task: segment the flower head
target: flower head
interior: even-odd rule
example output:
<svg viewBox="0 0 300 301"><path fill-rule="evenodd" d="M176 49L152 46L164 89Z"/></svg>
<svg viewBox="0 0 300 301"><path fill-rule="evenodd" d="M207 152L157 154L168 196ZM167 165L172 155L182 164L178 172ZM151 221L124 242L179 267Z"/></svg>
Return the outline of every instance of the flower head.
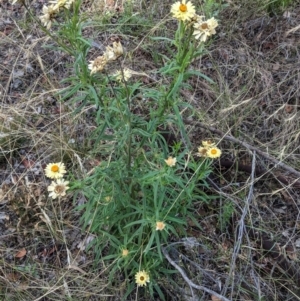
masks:
<svg viewBox="0 0 300 301"><path fill-rule="evenodd" d="M194 25L194 31L193 35L194 35L196 39L199 39L204 42L206 41L208 37L216 33L215 29L218 25L218 23L216 19L214 18L209 19L206 21L205 21L203 16L199 16L197 21Z"/></svg>
<svg viewBox="0 0 300 301"><path fill-rule="evenodd" d="M199 146L197 155L201 157L207 157L207 148L205 147L200 147Z"/></svg>
<svg viewBox="0 0 300 301"><path fill-rule="evenodd" d="M123 69L123 74L121 70L119 70L114 74L113 75L117 81L121 82L126 81L128 81L131 77L133 73L131 72L133 71L127 68Z"/></svg>
<svg viewBox="0 0 300 301"><path fill-rule="evenodd" d="M166 164L171 167L175 166L175 165L177 161L177 159L170 156L169 155L168 159L165 160Z"/></svg>
<svg viewBox="0 0 300 301"><path fill-rule="evenodd" d="M106 65L108 61L107 57L104 55L102 56L97 57L94 61L90 61L90 65L89 63L88 67L91 71L91 74L102 71Z"/></svg>
<svg viewBox="0 0 300 301"><path fill-rule="evenodd" d="M156 231L161 231L165 228L166 224L164 222L158 221L156 223Z"/></svg>
<svg viewBox="0 0 300 301"><path fill-rule="evenodd" d="M123 249L122 252L122 257L127 257L129 253L128 249Z"/></svg>
<svg viewBox="0 0 300 301"><path fill-rule="evenodd" d="M111 196L107 196L105 197L104 198L104 199L107 203L111 202L112 198Z"/></svg>
<svg viewBox="0 0 300 301"><path fill-rule="evenodd" d="M54 179L58 179L63 177L66 172L65 166L64 163L58 162L60 163L50 163L46 166L45 171L45 173L48 178Z"/></svg>
<svg viewBox="0 0 300 301"><path fill-rule="evenodd" d="M218 158L220 157L222 153L220 149L216 147L211 147L207 149L207 157L212 158Z"/></svg>
<svg viewBox="0 0 300 301"><path fill-rule="evenodd" d="M117 58L121 56L122 56L124 51L123 50L122 43L121 45L120 41L116 42L113 42L113 49L115 54Z"/></svg>
<svg viewBox="0 0 300 301"><path fill-rule="evenodd" d="M59 12L59 9L63 7L67 9L70 9L71 5L74 1L75 0L53 0L55 1L50 1L50 3L54 4L54 6Z"/></svg>
<svg viewBox="0 0 300 301"><path fill-rule="evenodd" d="M65 196L66 194L66 192L69 188L68 183L69 185L69 182L62 179L58 179L55 183L55 181L52 181L51 185L48 186L48 191L50 192L49 196L53 198L51 199L54 199L61 196Z"/></svg>
<svg viewBox="0 0 300 301"><path fill-rule="evenodd" d="M123 48L121 43L119 42L113 42L113 46L107 46L105 51L104 54L104 55L108 61L112 61L117 59L118 58L123 55Z"/></svg>
<svg viewBox="0 0 300 301"><path fill-rule="evenodd" d="M103 55L106 57L107 61L112 61L117 59L116 55L115 54L114 50L111 46L107 46L105 51Z"/></svg>
<svg viewBox="0 0 300 301"><path fill-rule="evenodd" d="M39 17L40 20L44 26L49 30L52 24L52 20L53 20L55 15L58 11L56 7L53 4L49 6L45 6L44 4L42 11L43 11L43 15Z"/></svg>
<svg viewBox="0 0 300 301"><path fill-rule="evenodd" d="M189 1L184 0L176 2L172 5L171 10L173 17L180 21L188 21L192 19L194 17L195 13L195 8L193 4Z"/></svg>
<svg viewBox="0 0 300 301"><path fill-rule="evenodd" d="M215 146L215 143L210 140L204 140L206 141L202 141L203 148L204 147L210 147Z"/></svg>
<svg viewBox="0 0 300 301"><path fill-rule="evenodd" d="M141 271L137 272L135 276L136 284L139 286L146 286L148 281L149 282L150 282L150 278L148 273L143 270L144 271Z"/></svg>

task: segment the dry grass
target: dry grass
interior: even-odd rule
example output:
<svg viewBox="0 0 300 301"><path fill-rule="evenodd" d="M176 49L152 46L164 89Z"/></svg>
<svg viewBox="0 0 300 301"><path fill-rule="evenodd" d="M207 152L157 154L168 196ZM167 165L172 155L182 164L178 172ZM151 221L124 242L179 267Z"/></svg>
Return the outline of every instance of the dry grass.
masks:
<svg viewBox="0 0 300 301"><path fill-rule="evenodd" d="M46 193L47 181L44 177L43 168L49 162L63 157L74 177L79 178L92 169L98 159L87 137L95 126L89 116L93 108L88 107L75 116L72 104L59 102L56 92L63 88L59 82L71 73L69 58L59 52L43 48L49 42L18 5L13 7L5 0L0 5L0 79L0 168L0 300L120 300L126 285L122 275L117 275L114 283L107 283L106 276L110 267L99 264L95 266L93 251L85 248L92 234L82 231L78 222L80 213L75 210L80 198L59 203L49 200ZM219 16L220 26L216 40L210 45L208 54L193 63L195 67L214 80L215 85L208 85L204 80L195 78L190 83L193 87L193 91L183 91L183 97L198 109L196 116L187 120L194 146L198 146L203 137L213 137L212 133L199 127L199 122L213 127L225 133L221 145L225 157L251 166L253 152L227 140L225 134L246 142L300 171L299 150L300 121L299 117L300 81L299 77L300 47L299 37L300 5L287 11L284 16L270 17L258 6L254 9L254 1L230 1L228 7ZM189 233L199 244L191 247L184 243L171 246L173 258L181 258L181 264L192 281L222 294L231 300L300 300L297 281L279 266L277 259L262 251L262 246L245 230L252 228L274 240L290 264L297 267L300 255L299 206L299 187L290 187L271 177L251 179L251 175L232 168L228 170L216 170L210 192L225 196L207 205L195 204L202 230L190 229ZM154 44L145 33L159 36L172 35L174 30L161 26L171 3L141 1L135 7L141 18L150 19L149 24L123 27L118 23L118 14L114 17L115 23L104 32L95 26L85 34L93 36L98 43L105 42L111 34L121 36L129 52L133 50L133 64L136 70L151 73L162 59L157 53L167 51L163 43ZM212 296L194 291L198 298L188 299L192 291L177 274L178 287L167 280L163 280L167 300L213 300ZM281 174L297 180L263 157L255 155L257 169L263 167L276 175ZM143 299L140 291L127 300ZM32 2L34 9L39 12L42 2ZM24 248L26 256L19 255Z"/></svg>

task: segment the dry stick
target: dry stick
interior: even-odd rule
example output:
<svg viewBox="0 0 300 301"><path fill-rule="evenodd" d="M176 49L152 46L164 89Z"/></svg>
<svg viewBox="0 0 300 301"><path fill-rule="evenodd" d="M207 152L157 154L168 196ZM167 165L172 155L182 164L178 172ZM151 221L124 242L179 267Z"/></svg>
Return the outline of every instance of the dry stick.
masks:
<svg viewBox="0 0 300 301"><path fill-rule="evenodd" d="M255 178L256 153L254 150L252 161L252 167L250 179L250 186L247 198L245 201L245 204L242 213L242 215L239 221L238 226L238 235L234 248L232 256L231 265L229 273L229 278L228 276L223 290L223 294L226 294L227 289L230 281L232 277L233 272L235 268L236 262L237 257L240 251L240 249L243 237L243 233L245 230L245 223L244 221L248 211L250 210L249 206L253 198L253 189ZM232 285L231 293L231 297L232 299L233 291L233 287Z"/></svg>
<svg viewBox="0 0 300 301"><path fill-rule="evenodd" d="M204 125L205 124L199 123L198 124L199 126L208 130L221 136L225 139L239 144L253 151L255 151L260 155L264 157L278 166L282 167L282 168L300 178L300 172L296 170L282 162L273 157L268 154L245 142L243 142L229 135L226 135L221 131L212 127Z"/></svg>
<svg viewBox="0 0 300 301"><path fill-rule="evenodd" d="M223 301L230 301L230 300L207 288L202 286L197 285L190 280L185 273L182 268L177 265L170 257L167 251L166 252L166 248L162 247L162 251L164 255L171 265L175 267L180 273L189 286L194 288L200 290L204 291L212 295L213 295Z"/></svg>

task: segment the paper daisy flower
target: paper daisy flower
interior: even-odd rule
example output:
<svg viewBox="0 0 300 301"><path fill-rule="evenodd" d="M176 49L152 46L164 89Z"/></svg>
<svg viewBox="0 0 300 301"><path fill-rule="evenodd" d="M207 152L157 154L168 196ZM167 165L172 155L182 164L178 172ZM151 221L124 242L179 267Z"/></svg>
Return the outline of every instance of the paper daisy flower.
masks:
<svg viewBox="0 0 300 301"><path fill-rule="evenodd" d="M173 17L180 21L188 21L192 19L194 17L195 13L195 8L193 4L189 1L184 0L176 2L172 5L171 10Z"/></svg>
<svg viewBox="0 0 300 301"><path fill-rule="evenodd" d="M65 166L64 163L58 162L60 163L51 163L47 165L45 169L45 173L48 178L54 179L58 179L63 177L66 172Z"/></svg>
<svg viewBox="0 0 300 301"><path fill-rule="evenodd" d="M202 141L203 148L204 147L210 147L215 146L215 143L210 140L204 140L206 141Z"/></svg>
<svg viewBox="0 0 300 301"><path fill-rule="evenodd" d="M220 149L216 147L211 147L207 149L207 157L212 158L218 158L220 157L222 153Z"/></svg>
<svg viewBox="0 0 300 301"><path fill-rule="evenodd" d="M111 203L112 197L111 196L107 196L104 198L105 202L109 203L110 201Z"/></svg>
<svg viewBox="0 0 300 301"><path fill-rule="evenodd" d="M104 54L105 58L106 56L107 61L112 61L117 59L117 55L116 57L113 47L109 46L107 46L105 51Z"/></svg>
<svg viewBox="0 0 300 301"><path fill-rule="evenodd" d="M123 48L120 42L113 42L113 46L107 46L105 51L104 54L105 58L106 56L107 61L111 61L115 60L121 56L123 55Z"/></svg>
<svg viewBox="0 0 300 301"><path fill-rule="evenodd" d="M131 78L133 73L131 72L133 71L127 68L126 68L124 69L123 70L123 75L120 69L119 71L118 71L114 74L113 75L117 81L121 82L126 81L126 82Z"/></svg>
<svg viewBox="0 0 300 301"><path fill-rule="evenodd" d="M128 249L123 249L122 252L122 257L127 257L129 253Z"/></svg>
<svg viewBox="0 0 300 301"><path fill-rule="evenodd" d="M58 197L65 196L66 194L66 192L69 188L68 183L69 185L69 182L62 179L58 179L55 183L55 181L52 181L51 185L48 186L48 192L50 192L49 196L53 199L57 198Z"/></svg>
<svg viewBox="0 0 300 301"><path fill-rule="evenodd" d="M175 166L175 165L177 161L177 159L170 156L171 157L167 157L169 158L165 160L166 164L171 167Z"/></svg>
<svg viewBox="0 0 300 301"><path fill-rule="evenodd" d="M207 157L207 153L208 149L205 147L200 147L199 146L197 155L201 157Z"/></svg>
<svg viewBox="0 0 300 301"><path fill-rule="evenodd" d="M105 55L97 57L94 61L90 61L90 65L89 63L88 67L91 71L91 74L102 71L106 65L108 61Z"/></svg>
<svg viewBox="0 0 300 301"><path fill-rule="evenodd" d="M197 21L194 25L194 31L193 35L194 35L196 39L198 39L203 42L205 42L209 36L210 36L216 33L215 29L218 25L218 23L216 19L214 18L209 19L206 21L205 21L203 16L199 16Z"/></svg>
<svg viewBox="0 0 300 301"><path fill-rule="evenodd" d="M50 29L52 24L52 20L53 20L55 15L58 11L56 7L52 4L53 5L47 6L44 5L42 10L43 14L43 15L39 17L40 20L43 25L48 29Z"/></svg>
<svg viewBox="0 0 300 301"><path fill-rule="evenodd" d="M157 222L156 223L156 231L161 231L165 228L166 224L163 222L159 221Z"/></svg>
<svg viewBox="0 0 300 301"><path fill-rule="evenodd" d="M61 7L62 8L70 9L71 5L74 1L75 0L58 0L54 1L50 1L50 3L54 4L54 6L58 11Z"/></svg>
<svg viewBox="0 0 300 301"><path fill-rule="evenodd" d="M123 55L124 51L123 50L122 43L121 45L120 41L118 42L113 42L113 49L115 54L117 58Z"/></svg>
<svg viewBox="0 0 300 301"><path fill-rule="evenodd" d="M135 276L136 284L139 286L146 286L148 281L149 282L150 282L150 278L148 273L143 270L144 271L141 271L137 272Z"/></svg>

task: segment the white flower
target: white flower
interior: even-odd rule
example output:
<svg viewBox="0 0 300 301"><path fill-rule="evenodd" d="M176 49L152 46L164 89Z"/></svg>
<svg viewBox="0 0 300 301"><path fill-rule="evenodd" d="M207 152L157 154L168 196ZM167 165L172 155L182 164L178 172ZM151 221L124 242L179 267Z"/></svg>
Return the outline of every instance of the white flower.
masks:
<svg viewBox="0 0 300 301"><path fill-rule="evenodd" d="M121 43L119 42L113 42L113 46L107 46L105 51L104 56L106 56L107 60L110 61L115 60L119 57L123 55L123 48Z"/></svg>
<svg viewBox="0 0 300 301"><path fill-rule="evenodd" d="M164 222L158 221L156 223L156 231L161 231L165 228L166 224Z"/></svg>
<svg viewBox="0 0 300 301"><path fill-rule="evenodd" d="M70 9L71 5L74 1L75 0L57 0L55 1L50 1L50 3L52 3L57 11L59 11L59 9L63 7L67 9Z"/></svg>
<svg viewBox="0 0 300 301"><path fill-rule="evenodd" d="M39 18L44 26L49 30L52 24L52 20L54 19L54 16L58 11L53 4L49 6L43 6L43 15L39 17Z"/></svg>
<svg viewBox="0 0 300 301"><path fill-rule="evenodd" d="M150 282L150 278L148 273L146 271L142 270L142 271L137 272L135 276L136 284L139 286L146 286L148 281L149 282Z"/></svg>
<svg viewBox="0 0 300 301"><path fill-rule="evenodd" d="M196 39L200 39L200 41L205 42L209 36L210 36L216 33L215 29L218 25L218 23L216 19L214 18L209 19L206 21L204 20L204 16L199 16L197 21L194 25L194 31L193 35L194 35Z"/></svg>
<svg viewBox="0 0 300 301"><path fill-rule="evenodd" d="M49 178L54 179L58 179L63 177L66 172L65 166L64 163L59 162L57 163L50 163L46 166L45 171L46 176Z"/></svg>
<svg viewBox="0 0 300 301"><path fill-rule="evenodd" d="M107 46L105 51L104 54L104 55L108 61L116 60L117 58L112 47L111 46Z"/></svg>
<svg viewBox="0 0 300 301"><path fill-rule="evenodd" d="M190 1L186 2L186 0L182 0L177 2L172 5L171 10L173 17L180 21L189 21L194 17L195 13L195 8L193 4Z"/></svg>
<svg viewBox="0 0 300 301"><path fill-rule="evenodd" d="M175 165L177 161L177 159L170 156L169 155L168 159L165 160L166 164L171 167L175 166Z"/></svg>
<svg viewBox="0 0 300 301"><path fill-rule="evenodd" d="M97 57L94 61L90 61L90 65L89 63L88 68L91 70L91 74L102 71L106 65L108 61L106 56L104 55L102 56Z"/></svg>
<svg viewBox="0 0 300 301"><path fill-rule="evenodd" d="M114 74L113 75L117 81L121 82L126 81L127 81L131 78L132 74L132 70L131 70L127 68L123 69L123 75L121 70L118 71Z"/></svg>
<svg viewBox="0 0 300 301"><path fill-rule="evenodd" d="M204 147L210 147L215 146L215 143L213 141L209 140L206 140L202 141L203 148Z"/></svg>
<svg viewBox="0 0 300 301"><path fill-rule="evenodd" d="M65 196L66 194L66 192L69 188L68 183L69 185L69 182L62 179L58 179L55 183L55 181L52 181L51 185L48 186L48 191L50 192L49 196L53 199L57 198L58 197Z"/></svg>
<svg viewBox="0 0 300 301"><path fill-rule="evenodd" d="M122 56L124 51L123 50L122 43L121 45L120 41L118 42L113 42L113 47L116 57L118 57Z"/></svg>
<svg viewBox="0 0 300 301"><path fill-rule="evenodd" d="M215 158L219 158L221 155L222 154L221 150L217 147L210 147L209 149L208 147L207 153L207 157L215 159Z"/></svg>

